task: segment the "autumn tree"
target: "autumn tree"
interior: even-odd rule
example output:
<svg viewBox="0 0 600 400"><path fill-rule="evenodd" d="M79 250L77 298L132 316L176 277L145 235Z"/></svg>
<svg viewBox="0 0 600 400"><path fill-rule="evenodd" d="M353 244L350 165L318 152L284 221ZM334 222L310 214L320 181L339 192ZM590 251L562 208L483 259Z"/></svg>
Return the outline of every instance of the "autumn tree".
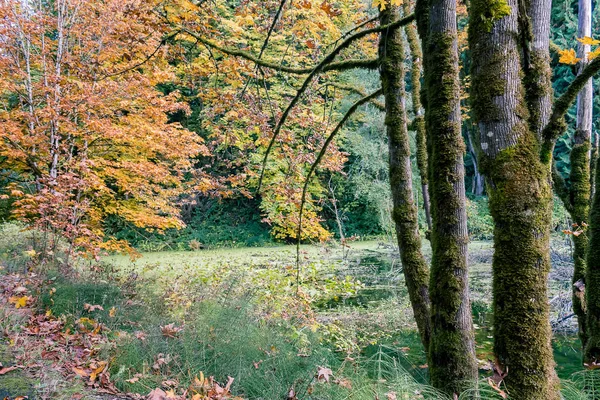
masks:
<svg viewBox="0 0 600 400"><path fill-rule="evenodd" d="M96 255L100 247L115 250L129 247L105 236L103 223L108 216L114 216L140 227L159 230L182 226L175 201L182 192L183 175L190 167L190 158L206 150L196 135L169 121L169 113L188 112L187 105L178 101L177 92L165 96L155 88L174 77L165 59L148 57L164 50L166 30L154 16L155 2L107 1L103 2L59 0L51 2L4 0L0 4L0 75L0 124L1 128L0 153L3 168L19 176L2 196L14 198L14 216L46 232L52 232L67 238L73 249L82 249Z"/></svg>

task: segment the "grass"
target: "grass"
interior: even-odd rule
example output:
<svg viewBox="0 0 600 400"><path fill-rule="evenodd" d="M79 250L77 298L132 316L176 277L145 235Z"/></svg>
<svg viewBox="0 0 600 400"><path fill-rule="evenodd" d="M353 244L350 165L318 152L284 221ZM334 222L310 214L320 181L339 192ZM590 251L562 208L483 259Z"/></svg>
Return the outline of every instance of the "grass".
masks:
<svg viewBox="0 0 600 400"><path fill-rule="evenodd" d="M122 390L144 394L172 379L179 389L186 388L201 372L224 384L229 376L234 377L233 392L248 399L284 399L292 389L300 399L322 400L387 398L387 393L395 393L397 398L445 399L428 385L423 349L417 336L400 269L390 250L374 242L352 243L349 259L343 259L343 249L323 246L302 246L303 264L300 275L301 291L296 294L295 246L151 253L133 262L125 257L106 257L100 269L79 263L79 276L73 279L55 276L40 294L41 312L49 310L73 327L82 316L105 324L110 342L99 350L101 359L109 360L111 379ZM492 349L489 326L491 242L475 242L470 245L471 284L479 354L484 360ZM598 381L595 374L579 372L563 382L565 399L594 399ZM565 340L555 343L559 374L564 378L572 375L578 365L577 345L568 335ZM58 379L47 377L36 381L23 381L34 390L47 390ZM475 386L483 399L501 398L483 379ZM320 382L316 376L320 367L332 369L331 382ZM173 337L164 337L161 327L170 324L183 328ZM551 293L562 290L559 279L551 282ZM103 307L88 313L85 304ZM429 258L429 248L423 250Z"/></svg>

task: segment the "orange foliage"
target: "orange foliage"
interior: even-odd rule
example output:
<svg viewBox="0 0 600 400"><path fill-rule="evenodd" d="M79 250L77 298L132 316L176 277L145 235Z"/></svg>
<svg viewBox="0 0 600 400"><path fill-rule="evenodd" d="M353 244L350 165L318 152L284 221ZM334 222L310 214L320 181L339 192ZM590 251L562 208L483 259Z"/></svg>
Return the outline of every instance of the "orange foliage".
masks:
<svg viewBox="0 0 600 400"><path fill-rule="evenodd" d="M154 11L158 2L133 0L79 1L68 0L23 2L16 0L2 0L0 4L0 36L2 47L0 54L0 124L2 132L0 151L3 167L18 174L23 181L10 186L8 195L15 199L15 217L38 227L65 235L74 248L96 253L102 247L117 251L127 245L105 238L103 223L108 215L116 216L137 226L160 230L182 226L174 200L183 193L182 175L191 168L190 157L209 153L196 134L168 121L168 113L189 112L188 105L179 101L177 91L165 96L156 89L156 85L172 80L175 76L165 57L147 57L156 52L164 52L161 41L167 32Z"/></svg>

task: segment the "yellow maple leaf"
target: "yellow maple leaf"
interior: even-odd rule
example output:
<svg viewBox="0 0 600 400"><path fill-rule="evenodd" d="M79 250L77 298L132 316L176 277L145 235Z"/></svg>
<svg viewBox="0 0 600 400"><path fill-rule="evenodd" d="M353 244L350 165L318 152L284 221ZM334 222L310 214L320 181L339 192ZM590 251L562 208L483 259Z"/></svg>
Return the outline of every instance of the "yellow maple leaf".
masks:
<svg viewBox="0 0 600 400"><path fill-rule="evenodd" d="M600 55L600 46L593 51L589 53L588 54L588 58L589 60L593 60L594 59Z"/></svg>
<svg viewBox="0 0 600 400"><path fill-rule="evenodd" d="M9 298L9 302L12 304L14 304L17 309L25 307L29 298L28 296L16 297L18 296L13 296Z"/></svg>
<svg viewBox="0 0 600 400"><path fill-rule="evenodd" d="M596 45L600 44L600 40L597 40L587 36L585 36L581 38L577 38L577 40L581 43L585 45Z"/></svg>
<svg viewBox="0 0 600 400"><path fill-rule="evenodd" d="M573 65L580 61L580 58L576 58L576 54L574 49L570 49L566 50L559 50L559 56L560 54L559 62L563 64Z"/></svg>
<svg viewBox="0 0 600 400"><path fill-rule="evenodd" d="M373 2L373 6L374 8L378 8L381 10L385 10L386 8L386 0L374 0Z"/></svg>

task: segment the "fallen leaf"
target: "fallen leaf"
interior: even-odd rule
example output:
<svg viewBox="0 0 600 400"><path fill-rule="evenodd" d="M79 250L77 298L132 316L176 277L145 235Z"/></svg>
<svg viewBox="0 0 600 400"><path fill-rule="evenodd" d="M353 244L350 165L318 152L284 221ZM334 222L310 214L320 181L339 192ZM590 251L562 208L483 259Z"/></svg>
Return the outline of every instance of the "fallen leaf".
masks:
<svg viewBox="0 0 600 400"><path fill-rule="evenodd" d="M320 367L319 365L317 372L317 380L320 382L329 382L329 380L332 374L333 374L332 370L326 367Z"/></svg>
<svg viewBox="0 0 600 400"><path fill-rule="evenodd" d="M164 326L160 326L161 331L163 335L163 336L173 338L174 338L178 335L179 331L180 333L183 329L184 328L175 326L176 325L172 323Z"/></svg>
<svg viewBox="0 0 600 400"><path fill-rule="evenodd" d="M4 367L0 369L0 375L5 375L5 374L14 370L18 369L18 367L16 366L12 366L8 367Z"/></svg>
<svg viewBox="0 0 600 400"><path fill-rule="evenodd" d="M93 312L97 310L104 311L104 308L100 305L93 305L86 303L84 305L84 309L88 312L90 313Z"/></svg>

